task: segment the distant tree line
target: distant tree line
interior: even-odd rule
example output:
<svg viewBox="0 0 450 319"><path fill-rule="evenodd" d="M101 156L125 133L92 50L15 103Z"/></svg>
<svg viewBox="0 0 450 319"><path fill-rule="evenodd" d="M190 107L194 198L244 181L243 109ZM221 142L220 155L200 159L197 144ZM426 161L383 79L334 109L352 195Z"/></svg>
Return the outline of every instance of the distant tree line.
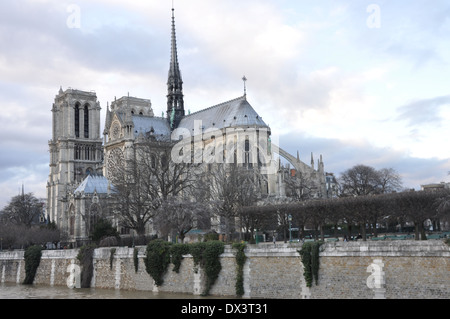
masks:
<svg viewBox="0 0 450 319"><path fill-rule="evenodd" d="M60 238L60 234L54 223L46 223L42 218L43 206L43 202L37 198L31 193L26 194L22 192L22 194L13 197L9 203L0 213L0 249L15 249L19 248L23 249L33 245L44 245L49 242L54 243L58 242Z"/></svg>
<svg viewBox="0 0 450 319"><path fill-rule="evenodd" d="M438 230L442 222L450 223L450 190L419 191L407 190L403 188L401 177L394 169L386 168L379 170L363 165L357 165L352 168L344 171L336 181L338 190L333 198L323 198L311 196L310 181L306 180L299 174L294 174L287 176L287 186L290 193L303 195L281 199L268 199L256 205L240 207L240 215L252 220L255 228L261 231L276 231L286 241L290 226L299 229L299 237L303 237L308 234L323 239L327 235L336 236L344 230L349 237L355 232L360 234L363 240L367 240L368 235L377 236L380 230L387 231L389 225L392 230L414 232L415 240L426 239L424 224L427 221L432 222L434 230Z"/></svg>
<svg viewBox="0 0 450 319"><path fill-rule="evenodd" d="M425 235L424 222L430 220L433 224L435 229L439 230L441 222L450 222L450 193L447 189L440 191L405 191L405 192L330 199L319 199L301 202L247 207L243 208L243 214L251 215L265 224L260 229L273 229L273 219L278 220L279 230L288 231L288 220L290 215L292 224L300 229L300 237L304 236L306 228L312 230L317 238L324 239L324 231L327 226L336 232L339 227L345 227L350 235L355 230L361 234L363 240L367 239L368 233L377 236L381 225L393 224L400 228L409 225L414 226L415 240L426 239Z"/></svg>

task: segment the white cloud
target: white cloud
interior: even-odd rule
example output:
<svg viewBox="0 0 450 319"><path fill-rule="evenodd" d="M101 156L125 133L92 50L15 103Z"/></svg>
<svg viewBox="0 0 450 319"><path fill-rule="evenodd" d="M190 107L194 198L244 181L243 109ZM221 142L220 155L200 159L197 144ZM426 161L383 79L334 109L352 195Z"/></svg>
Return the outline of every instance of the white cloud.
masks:
<svg viewBox="0 0 450 319"><path fill-rule="evenodd" d="M243 93L242 75L247 75L248 100L277 134L287 135L294 154L298 148L304 154L326 152L326 166L338 173L354 165L362 163L395 167L413 183L441 180L449 168L450 149L445 147L450 117L448 100L448 74L450 55L448 48L449 8L445 1L436 0L431 7L428 1L420 0L413 3L381 2L381 29L369 29L366 24L368 3L323 0L320 4L306 1L232 0L191 0L175 2L178 46L187 108L194 111L237 97ZM4 196L16 195L15 185L8 194L8 186L21 184L20 179L30 176L26 182L42 190L40 183L45 185L48 162L47 142L51 137L51 105L60 86L96 91L104 113L108 102L127 94L151 99L157 116L165 110L166 80L170 51L171 2L155 0L124 1L120 0L57 0L2 1L0 13L0 39L3 44L0 54L0 99L3 105L0 120L0 145L12 156L0 155L0 190ZM67 27L68 6L74 3L80 7L81 29Z"/></svg>

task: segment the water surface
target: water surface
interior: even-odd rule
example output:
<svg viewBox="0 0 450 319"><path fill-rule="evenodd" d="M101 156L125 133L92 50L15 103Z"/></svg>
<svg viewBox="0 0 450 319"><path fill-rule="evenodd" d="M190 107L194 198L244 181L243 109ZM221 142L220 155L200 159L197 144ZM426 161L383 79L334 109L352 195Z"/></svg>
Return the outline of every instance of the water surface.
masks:
<svg viewBox="0 0 450 319"><path fill-rule="evenodd" d="M150 291L132 291L108 289L91 288L81 289L71 289L67 287L61 286L31 285L32 286L18 284L2 283L0 286L0 299L214 299L218 297L207 297L195 296L190 294L170 293L163 292L157 293Z"/></svg>

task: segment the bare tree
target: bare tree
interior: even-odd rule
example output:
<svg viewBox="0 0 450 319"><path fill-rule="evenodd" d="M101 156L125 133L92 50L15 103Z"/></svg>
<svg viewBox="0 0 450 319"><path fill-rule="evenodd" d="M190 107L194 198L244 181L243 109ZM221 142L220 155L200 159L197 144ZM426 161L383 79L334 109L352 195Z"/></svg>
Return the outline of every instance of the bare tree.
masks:
<svg viewBox="0 0 450 319"><path fill-rule="evenodd" d="M428 219L436 218L438 211L436 207L436 200L440 196L435 192L427 192L423 191L419 192L411 191L397 194L395 197L396 205L399 209L399 213L406 215L407 219L413 222L415 227L415 240L426 239L424 227L424 222Z"/></svg>
<svg viewBox="0 0 450 319"><path fill-rule="evenodd" d="M401 191L403 187L401 176L394 169L390 168L384 168L378 171L378 178L379 192L383 194L397 192L397 191Z"/></svg>
<svg viewBox="0 0 450 319"><path fill-rule="evenodd" d="M441 222L445 224L445 223L449 224L450 222L450 193L448 192L443 192L443 194L438 198L436 202L438 215L437 221L437 225L440 229L440 224Z"/></svg>
<svg viewBox="0 0 450 319"><path fill-rule="evenodd" d="M296 172L295 174L290 173L290 174L285 175L285 183L287 196L291 197L295 200L300 201L311 199L313 192L316 188L314 184L311 179L306 177L305 175L300 172Z"/></svg>
<svg viewBox="0 0 450 319"><path fill-rule="evenodd" d="M244 228L248 231L252 231L252 225L256 221L249 215L245 215L245 211L240 208L245 207L254 206L260 195L260 190L259 183L260 177L255 170L243 167L233 164L222 164L214 166L213 170L210 174L211 178L210 183L210 194L213 207L217 214L220 220L220 224L224 227L223 232L231 236L236 231L235 222L237 217L239 217L239 228Z"/></svg>
<svg viewBox="0 0 450 319"><path fill-rule="evenodd" d="M400 175L392 168L387 169L385 168L378 171L372 167L363 165L357 165L352 168L345 171L339 178L339 185L341 189L341 195L346 196L363 196L368 195L389 193L401 190L402 188L402 183Z"/></svg>
<svg viewBox="0 0 450 319"><path fill-rule="evenodd" d="M159 209L168 198L179 196L191 186L194 179L194 169L192 165L183 163L175 163L171 160L170 145L158 145L148 142L141 142L134 150L134 158L128 160L122 168L118 168L112 182L114 186L114 193L115 200L114 205L122 226L135 230L140 236L145 234L146 225L154 219L161 210Z"/></svg>
<svg viewBox="0 0 450 319"><path fill-rule="evenodd" d="M9 222L18 225L23 225L29 228L34 224L39 222L39 217L42 212L43 203L39 200L31 193L26 194L22 193L21 195L18 195L12 198L9 204L3 209L2 218L3 222Z"/></svg>
<svg viewBox="0 0 450 319"><path fill-rule="evenodd" d="M177 197L169 198L161 205L161 213L155 218L155 223L163 236L175 233L180 242L184 242L186 235L192 230L196 228L209 228L209 220L210 214L207 206L205 203L193 201L185 198Z"/></svg>
<svg viewBox="0 0 450 319"><path fill-rule="evenodd" d="M341 193L347 195L358 196L362 196L376 193L377 189L378 181L378 176L377 171L373 168L368 166L362 165L357 165L341 174L340 181Z"/></svg>
<svg viewBox="0 0 450 319"><path fill-rule="evenodd" d="M297 205L293 204L294 200L290 197L280 198L271 196L266 198L262 201L263 207L259 207L259 210L264 214L265 218L264 219L269 226L269 230L275 231L279 234L282 234L282 238L284 242L287 242L288 237L289 225L289 215L291 215L294 224L299 225L300 232L304 231L305 221L302 217L306 215L299 215L299 210L297 209ZM301 203L296 202L295 204L301 205Z"/></svg>

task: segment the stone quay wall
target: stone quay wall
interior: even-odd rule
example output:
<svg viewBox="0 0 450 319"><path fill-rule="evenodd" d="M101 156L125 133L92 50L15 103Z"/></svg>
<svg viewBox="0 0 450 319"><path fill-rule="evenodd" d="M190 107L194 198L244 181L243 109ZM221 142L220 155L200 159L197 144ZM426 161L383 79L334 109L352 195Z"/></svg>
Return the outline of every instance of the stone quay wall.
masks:
<svg viewBox="0 0 450 319"><path fill-rule="evenodd" d="M375 298L398 299L450 299L450 247L440 240L421 241L347 242L326 243L321 246L318 284L314 283L311 288L307 287L303 274L303 266L298 250L302 248L300 244L271 244L249 245L245 251L247 259L244 269L244 298L303 299L371 299ZM185 255L178 273L174 273L170 264L161 287L157 287L146 270L144 265L145 247L138 247L138 271L134 269L133 248L117 247L112 255L111 248L100 248L95 250L93 259L94 269L91 287L111 289L182 293L200 295L204 289L205 277L201 269L194 270L193 258L189 255ZM47 250L42 252L42 258L34 281L36 285L66 286L74 264L78 265L77 254L79 250ZM210 291L213 296L235 296L236 268L235 251L227 245L225 251L221 258L222 269L216 282ZM22 283L25 277L24 251L2 251L0 255L0 283Z"/></svg>

